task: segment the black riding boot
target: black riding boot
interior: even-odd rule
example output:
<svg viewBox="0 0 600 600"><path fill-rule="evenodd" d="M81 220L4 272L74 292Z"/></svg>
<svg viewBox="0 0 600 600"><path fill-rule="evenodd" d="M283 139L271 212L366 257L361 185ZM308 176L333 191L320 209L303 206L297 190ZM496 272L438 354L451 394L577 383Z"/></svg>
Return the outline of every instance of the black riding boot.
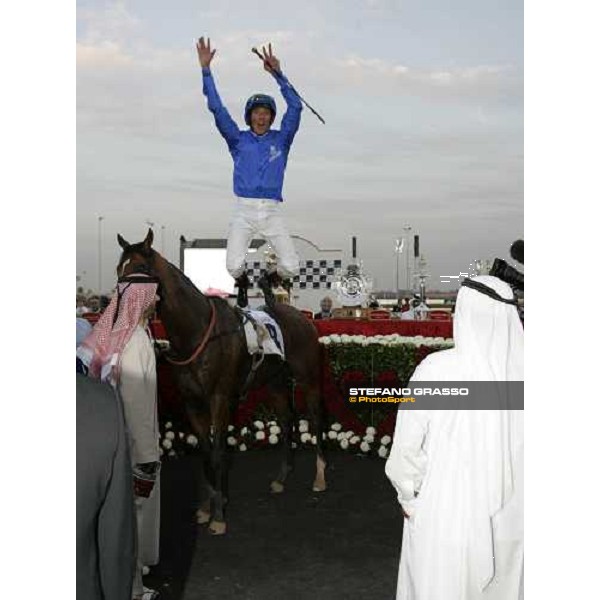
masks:
<svg viewBox="0 0 600 600"><path fill-rule="evenodd" d="M246 271L235 280L238 289L237 298L237 305L241 308L247 307L248 303L248 293L249 281Z"/></svg>
<svg viewBox="0 0 600 600"><path fill-rule="evenodd" d="M263 292L265 298L265 302L268 308L274 309L276 302L272 287L276 287L281 283L281 279L276 272L264 273L259 280L258 285Z"/></svg>

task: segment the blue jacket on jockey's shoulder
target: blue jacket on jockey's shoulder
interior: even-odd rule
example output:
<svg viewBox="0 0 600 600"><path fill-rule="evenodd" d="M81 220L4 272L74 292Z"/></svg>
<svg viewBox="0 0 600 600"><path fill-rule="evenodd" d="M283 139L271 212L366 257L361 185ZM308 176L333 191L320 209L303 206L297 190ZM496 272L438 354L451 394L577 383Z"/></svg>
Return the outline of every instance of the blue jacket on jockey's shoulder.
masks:
<svg viewBox="0 0 600 600"><path fill-rule="evenodd" d="M283 117L280 130L271 129L263 135L259 136L250 129L241 131L224 106L216 89L215 83L209 68L203 68L203 92L207 98L208 109L213 113L217 128L226 141L234 163L233 186L235 195L239 197L282 200L282 192L285 169L290 148L295 135L299 128L302 103L283 74L276 74L275 77L287 105L287 110Z"/></svg>

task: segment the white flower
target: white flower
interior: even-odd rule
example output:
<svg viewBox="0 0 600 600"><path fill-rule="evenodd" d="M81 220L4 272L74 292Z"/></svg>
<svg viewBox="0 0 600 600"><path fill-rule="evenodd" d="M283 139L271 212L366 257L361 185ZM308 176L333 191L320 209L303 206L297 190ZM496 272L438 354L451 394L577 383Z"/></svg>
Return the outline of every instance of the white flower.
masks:
<svg viewBox="0 0 600 600"><path fill-rule="evenodd" d="M165 438L169 440L173 440L175 437L175 436L174 432L170 431L169 431L165 434Z"/></svg>
<svg viewBox="0 0 600 600"><path fill-rule="evenodd" d="M162 443L162 446L167 450L171 449L172 447L172 443L170 439L164 439Z"/></svg>
<svg viewBox="0 0 600 600"><path fill-rule="evenodd" d="M165 427L166 429L170 429L172 428L172 424L169 420L169 422L165 423Z"/></svg>
<svg viewBox="0 0 600 600"><path fill-rule="evenodd" d="M355 435L349 440L351 445L352 443L353 445L359 442L360 441L360 437Z"/></svg>
<svg viewBox="0 0 600 600"><path fill-rule="evenodd" d="M228 428L228 432L230 432L234 430L234 426L233 425L229 425Z"/></svg>
<svg viewBox="0 0 600 600"><path fill-rule="evenodd" d="M237 444L237 439L233 436L229 436L227 439L227 444L231 446L236 446Z"/></svg>
<svg viewBox="0 0 600 600"><path fill-rule="evenodd" d="M248 428L249 427L243 427L240 432L241 435L243 436L247 435L249 431Z"/></svg>
<svg viewBox="0 0 600 600"><path fill-rule="evenodd" d="M300 419L299 421L299 425L301 426L305 425L307 428L309 424L309 421L305 419Z"/></svg>
<svg viewBox="0 0 600 600"><path fill-rule="evenodd" d="M271 434L268 439L269 443L273 445L278 443L279 439L277 435L273 434Z"/></svg>
<svg viewBox="0 0 600 600"><path fill-rule="evenodd" d="M144 565L142 568L142 575L148 575L150 571L149 567Z"/></svg>
<svg viewBox="0 0 600 600"><path fill-rule="evenodd" d="M330 337L332 343L334 343L338 344L342 342L342 339L340 335L336 334L332 334Z"/></svg>
<svg viewBox="0 0 600 600"><path fill-rule="evenodd" d="M291 445L292 449L296 449L298 447L297 443L292 441Z"/></svg>
<svg viewBox="0 0 600 600"><path fill-rule="evenodd" d="M347 334L342 334L340 337L341 344L342 343L346 344L349 343L351 340L351 336Z"/></svg>
<svg viewBox="0 0 600 600"><path fill-rule="evenodd" d="M187 436L186 441L189 445L194 446L194 447L198 445L198 441L197 437L191 434Z"/></svg>
<svg viewBox="0 0 600 600"><path fill-rule="evenodd" d="M368 453L370 449L370 445L367 442L363 441L360 445L360 450L364 453Z"/></svg>
<svg viewBox="0 0 600 600"><path fill-rule="evenodd" d="M350 431L345 432L345 437L349 440L354 436L354 432L352 430L348 430Z"/></svg>
<svg viewBox="0 0 600 600"><path fill-rule="evenodd" d="M326 440L327 439L327 435L324 431L322 434L322 440ZM336 436L337 438L337 433Z"/></svg>
<svg viewBox="0 0 600 600"><path fill-rule="evenodd" d="M168 456L172 456L170 457L176 456L176 454L174 450L170 450L172 451L169 451Z"/></svg>
<svg viewBox="0 0 600 600"><path fill-rule="evenodd" d="M179 439L183 439L184 438L184 434L183 432L179 432Z"/></svg>
<svg viewBox="0 0 600 600"><path fill-rule="evenodd" d="M274 425L271 426L269 431L270 431L271 434L277 435L281 433L281 430L279 426L274 424Z"/></svg>
<svg viewBox="0 0 600 600"><path fill-rule="evenodd" d="M373 436L375 436L377 432L375 428L371 426L366 428L366 435Z"/></svg>
<svg viewBox="0 0 600 600"><path fill-rule="evenodd" d="M242 443L239 446L239 450L242 451L246 451L247 449L247 448L246 444Z"/></svg>
<svg viewBox="0 0 600 600"><path fill-rule="evenodd" d="M326 345L330 345L332 342L332 340L327 336L325 337L323 337L319 340L321 344Z"/></svg>
<svg viewBox="0 0 600 600"><path fill-rule="evenodd" d="M311 438L311 442L314 446L315 445L317 444L317 440L316 435L313 435Z"/></svg>
<svg viewBox="0 0 600 600"><path fill-rule="evenodd" d="M311 441L311 434L307 432L303 432L300 437L300 439L302 443L307 443L310 439Z"/></svg>
<svg viewBox="0 0 600 600"><path fill-rule="evenodd" d="M270 427L275 425L277 424L276 421L269 421L266 425Z"/></svg>
<svg viewBox="0 0 600 600"><path fill-rule="evenodd" d="M337 439L338 435L335 431L329 431L327 435L328 438L332 440L333 440Z"/></svg>
<svg viewBox="0 0 600 600"><path fill-rule="evenodd" d="M384 446L380 446L378 450L378 455L382 458L386 458L388 453L388 449Z"/></svg>
<svg viewBox="0 0 600 600"><path fill-rule="evenodd" d="M298 426L298 430L300 433L304 433L309 431L309 427L307 422L305 421L300 421L299 428Z"/></svg>
<svg viewBox="0 0 600 600"><path fill-rule="evenodd" d="M384 435L381 439L380 441L381 445L386 446L391 442L391 437L388 435Z"/></svg>
<svg viewBox="0 0 600 600"><path fill-rule="evenodd" d="M262 421L258 420L253 423L254 427L259 430L263 430L264 428L264 424Z"/></svg>
<svg viewBox="0 0 600 600"><path fill-rule="evenodd" d="M264 440L265 438L265 432L261 430L260 430L255 433L256 440Z"/></svg>
<svg viewBox="0 0 600 600"><path fill-rule="evenodd" d="M371 435L366 435L363 437L363 441L369 444L372 444L374 441L374 437Z"/></svg>
<svg viewBox="0 0 600 600"><path fill-rule="evenodd" d="M337 422L333 424L332 423L331 428L332 430L337 432L341 431L342 427L343 426L339 423Z"/></svg>
<svg viewBox="0 0 600 600"><path fill-rule="evenodd" d="M341 448L345 450L349 447L349 443L347 439L345 439L345 438L341 440L340 443Z"/></svg>

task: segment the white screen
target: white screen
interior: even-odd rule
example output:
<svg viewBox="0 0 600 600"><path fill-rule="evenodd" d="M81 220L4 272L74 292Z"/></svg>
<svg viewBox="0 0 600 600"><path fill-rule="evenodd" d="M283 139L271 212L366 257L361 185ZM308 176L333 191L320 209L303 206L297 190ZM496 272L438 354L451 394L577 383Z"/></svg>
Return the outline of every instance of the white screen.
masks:
<svg viewBox="0 0 600 600"><path fill-rule="evenodd" d="M209 288L215 288L233 294L234 292L234 280L229 274L226 268L226 249L189 248L184 250L184 272L203 293Z"/></svg>

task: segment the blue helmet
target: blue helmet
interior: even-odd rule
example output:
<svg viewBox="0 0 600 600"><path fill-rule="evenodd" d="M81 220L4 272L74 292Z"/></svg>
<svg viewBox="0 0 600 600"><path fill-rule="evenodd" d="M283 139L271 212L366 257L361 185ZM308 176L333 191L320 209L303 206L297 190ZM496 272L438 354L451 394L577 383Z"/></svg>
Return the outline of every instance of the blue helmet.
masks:
<svg viewBox="0 0 600 600"><path fill-rule="evenodd" d="M276 104L274 98L265 94L255 94L247 100L245 110L245 121L247 125L250 125L250 116L253 109L257 107L264 107L269 109L272 114L272 120L274 120L276 113Z"/></svg>

